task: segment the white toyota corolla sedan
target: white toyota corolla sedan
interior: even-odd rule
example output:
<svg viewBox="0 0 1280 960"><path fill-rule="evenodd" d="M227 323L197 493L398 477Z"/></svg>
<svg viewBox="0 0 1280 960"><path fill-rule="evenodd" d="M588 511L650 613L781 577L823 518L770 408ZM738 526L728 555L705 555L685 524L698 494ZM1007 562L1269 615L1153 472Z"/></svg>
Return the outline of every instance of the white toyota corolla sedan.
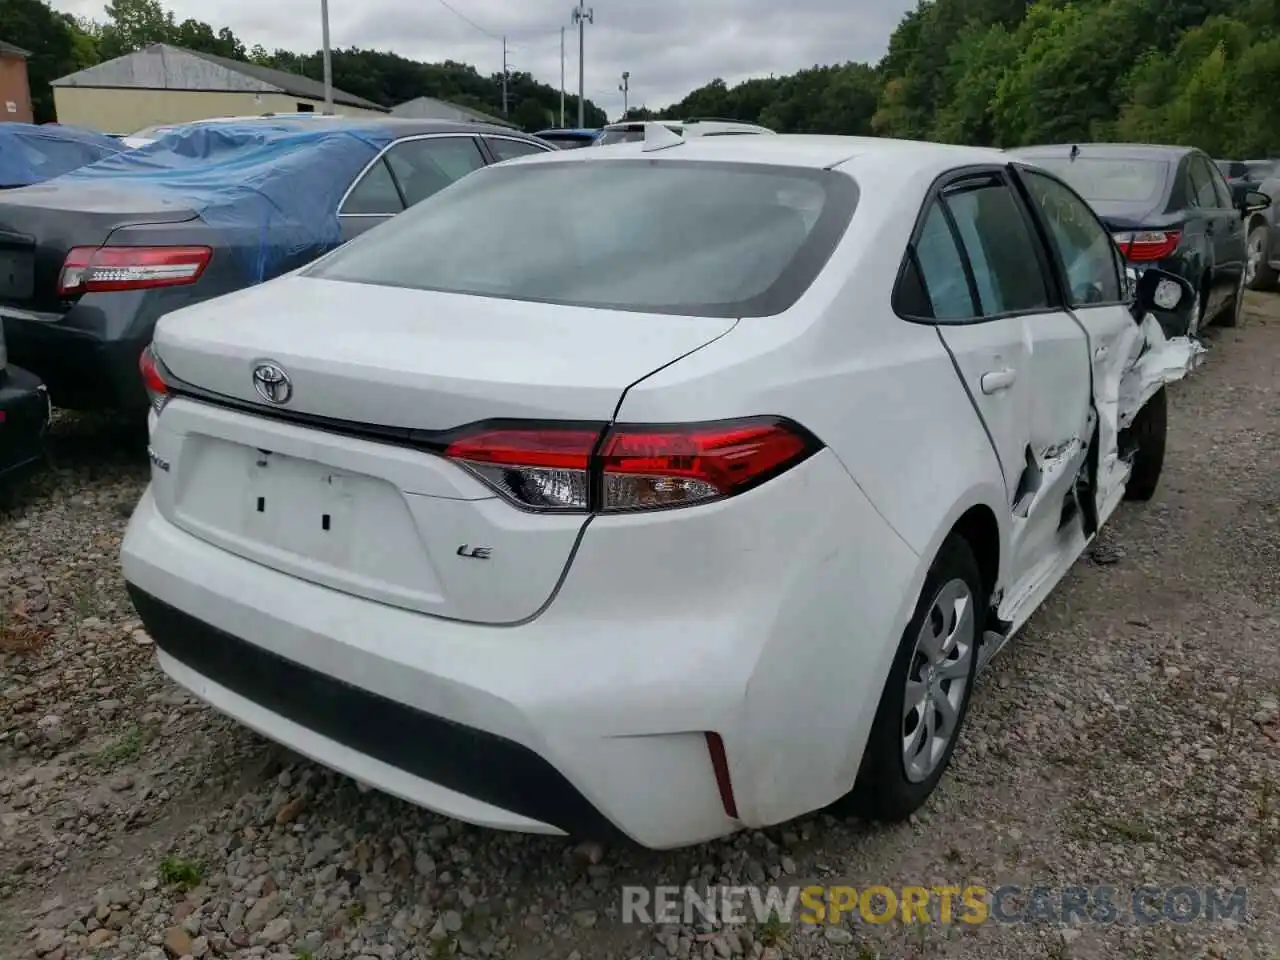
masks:
<svg viewBox="0 0 1280 960"><path fill-rule="evenodd" d="M871 139L795 136L682 139L654 124L644 142L522 159L480 171L294 274L165 316L141 365L151 397L151 482L129 525L122 560L133 601L172 679L240 722L360 781L457 819L494 827L674 847L786 820L839 801L871 818L902 819L925 801L948 766L979 670L1046 597L1122 499L1153 495L1165 450L1165 385L1193 367L1197 343L1163 338L1158 321L1190 308L1193 292L1159 270L1127 281L1119 252L1086 203L1055 177L997 151Z"/></svg>

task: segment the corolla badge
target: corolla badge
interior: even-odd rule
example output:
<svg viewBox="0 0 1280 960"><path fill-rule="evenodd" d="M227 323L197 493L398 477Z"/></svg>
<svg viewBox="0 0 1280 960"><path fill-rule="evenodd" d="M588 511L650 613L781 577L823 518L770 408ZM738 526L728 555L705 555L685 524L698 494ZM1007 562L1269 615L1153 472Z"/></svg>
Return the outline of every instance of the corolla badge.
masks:
<svg viewBox="0 0 1280 960"><path fill-rule="evenodd" d="M278 364L268 359L257 363L253 370L252 379L257 394L265 401L278 405L287 403L292 395L293 387L289 374Z"/></svg>

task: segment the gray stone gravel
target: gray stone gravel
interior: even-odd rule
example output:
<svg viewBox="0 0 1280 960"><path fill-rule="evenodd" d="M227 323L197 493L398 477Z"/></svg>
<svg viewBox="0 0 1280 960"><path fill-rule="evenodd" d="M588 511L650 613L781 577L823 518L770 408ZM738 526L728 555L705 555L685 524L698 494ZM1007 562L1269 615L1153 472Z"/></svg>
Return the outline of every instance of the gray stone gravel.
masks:
<svg viewBox="0 0 1280 960"><path fill-rule="evenodd" d="M1105 533L1094 560L1084 559L981 683L951 772L927 808L909 824L880 829L823 815L689 850L660 854L484 831L435 817L288 754L194 703L163 678L125 596L117 565L118 541L147 473L136 440L86 418L60 417L55 438L56 468L34 479L0 518L0 957L167 958L578 958L853 958L1280 957L1280 298L1256 298L1245 329L1212 332L1208 365L1172 394L1170 447L1163 489L1151 505L1126 505ZM818 927L780 923L643 925L621 923L620 885L813 884L1113 886L1123 891L1145 884L1248 888L1248 921L1163 923L873 924L859 919Z"/></svg>

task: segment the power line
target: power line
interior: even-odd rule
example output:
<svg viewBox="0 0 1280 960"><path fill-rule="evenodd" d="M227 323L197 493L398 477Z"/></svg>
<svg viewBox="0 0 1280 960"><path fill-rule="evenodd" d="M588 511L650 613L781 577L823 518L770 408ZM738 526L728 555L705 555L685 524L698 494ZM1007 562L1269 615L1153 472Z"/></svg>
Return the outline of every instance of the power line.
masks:
<svg viewBox="0 0 1280 960"><path fill-rule="evenodd" d="M476 30L494 40L500 41L504 40L502 36L491 32L478 24L453 6L446 0L438 0L441 6L449 11Z"/></svg>

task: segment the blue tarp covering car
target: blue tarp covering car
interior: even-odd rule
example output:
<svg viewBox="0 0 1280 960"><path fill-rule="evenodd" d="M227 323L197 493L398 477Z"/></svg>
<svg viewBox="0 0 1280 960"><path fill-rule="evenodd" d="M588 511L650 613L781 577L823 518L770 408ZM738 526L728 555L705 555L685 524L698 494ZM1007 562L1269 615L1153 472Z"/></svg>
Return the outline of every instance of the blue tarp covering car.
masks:
<svg viewBox="0 0 1280 960"><path fill-rule="evenodd" d="M126 147L114 138L89 130L54 124L37 125L22 123L2 122L0 126L0 188L13 188L39 183L125 151Z"/></svg>
<svg viewBox="0 0 1280 960"><path fill-rule="evenodd" d="M140 191L189 208L220 235L224 245L243 257L251 280L256 283L274 274L274 267L310 249L320 253L338 244L341 232L336 212L345 189L368 163L396 136L386 125L346 121L305 123L285 121L196 125L169 132L148 146L122 152L68 174L59 182L91 182Z"/></svg>

